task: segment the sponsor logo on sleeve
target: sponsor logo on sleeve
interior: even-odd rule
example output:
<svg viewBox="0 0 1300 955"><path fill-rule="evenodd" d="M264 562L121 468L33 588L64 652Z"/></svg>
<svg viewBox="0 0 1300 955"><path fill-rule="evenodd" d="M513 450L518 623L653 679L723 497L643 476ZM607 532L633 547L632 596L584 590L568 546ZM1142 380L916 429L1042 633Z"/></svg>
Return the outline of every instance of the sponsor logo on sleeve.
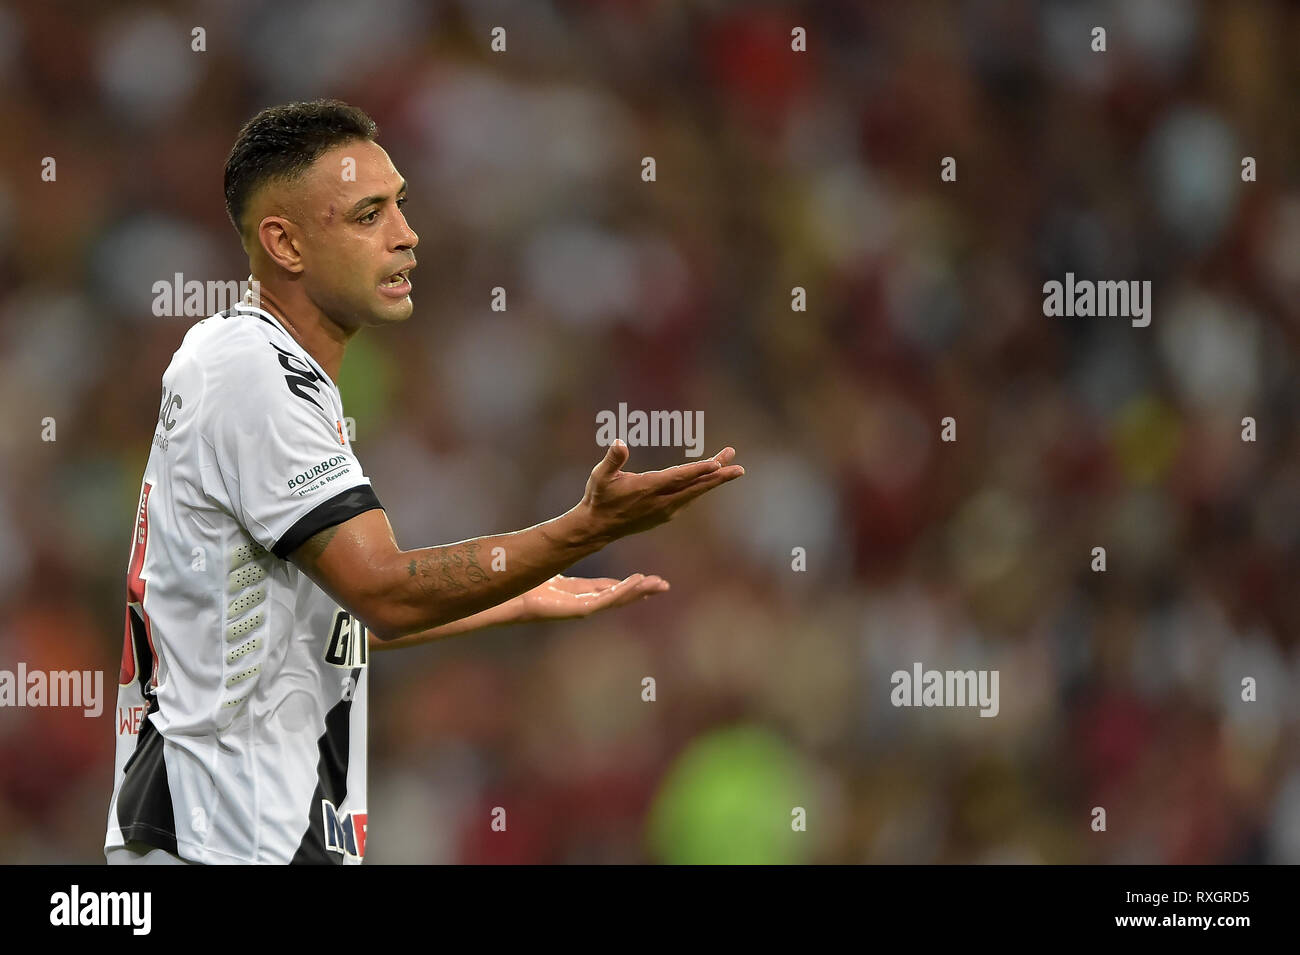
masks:
<svg viewBox="0 0 1300 955"><path fill-rule="evenodd" d="M334 455L304 471L294 475L286 481L287 488L300 497L320 488L351 472L352 468L352 459L346 455Z"/></svg>

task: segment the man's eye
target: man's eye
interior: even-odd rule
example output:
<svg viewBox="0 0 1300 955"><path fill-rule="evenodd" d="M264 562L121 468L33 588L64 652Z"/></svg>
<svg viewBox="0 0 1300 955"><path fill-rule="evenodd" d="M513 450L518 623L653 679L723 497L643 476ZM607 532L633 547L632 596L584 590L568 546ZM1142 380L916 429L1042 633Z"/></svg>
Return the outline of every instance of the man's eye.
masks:
<svg viewBox="0 0 1300 955"><path fill-rule="evenodd" d="M396 203L399 208L404 205L407 201L407 197L404 196L397 199Z"/></svg>
<svg viewBox="0 0 1300 955"><path fill-rule="evenodd" d="M361 217L360 222L367 223L374 221L378 214L378 210L374 210Z"/></svg>

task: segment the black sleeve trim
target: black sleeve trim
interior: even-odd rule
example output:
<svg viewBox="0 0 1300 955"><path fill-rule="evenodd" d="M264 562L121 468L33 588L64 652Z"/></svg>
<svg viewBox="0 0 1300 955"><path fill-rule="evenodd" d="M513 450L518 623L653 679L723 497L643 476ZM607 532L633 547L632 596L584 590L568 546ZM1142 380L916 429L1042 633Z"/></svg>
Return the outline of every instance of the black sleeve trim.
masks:
<svg viewBox="0 0 1300 955"><path fill-rule="evenodd" d="M370 485L362 485L344 491L320 504L302 517L287 531L283 534L272 550L276 557L284 559L313 535L326 528L345 521L359 514L382 506Z"/></svg>

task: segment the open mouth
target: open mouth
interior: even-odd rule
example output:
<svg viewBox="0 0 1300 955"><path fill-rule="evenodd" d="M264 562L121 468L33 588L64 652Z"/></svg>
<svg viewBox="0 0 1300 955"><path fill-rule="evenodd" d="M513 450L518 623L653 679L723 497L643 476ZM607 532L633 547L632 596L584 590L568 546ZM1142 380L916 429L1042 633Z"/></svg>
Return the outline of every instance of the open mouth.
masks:
<svg viewBox="0 0 1300 955"><path fill-rule="evenodd" d="M407 294L412 288L409 276L409 269L392 274L379 284L379 288L384 292L388 294Z"/></svg>

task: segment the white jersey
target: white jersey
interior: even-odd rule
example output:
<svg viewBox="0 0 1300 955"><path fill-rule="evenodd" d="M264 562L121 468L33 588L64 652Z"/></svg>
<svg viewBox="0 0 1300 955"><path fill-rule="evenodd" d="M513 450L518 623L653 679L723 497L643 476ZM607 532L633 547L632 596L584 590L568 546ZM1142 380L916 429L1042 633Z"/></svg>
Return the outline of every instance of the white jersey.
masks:
<svg viewBox="0 0 1300 955"><path fill-rule="evenodd" d="M366 714L368 658L365 627L284 558L314 533L381 505L348 443L338 388L274 316L256 307L242 305L198 322L188 331L162 378L162 404L139 498L128 568L126 623L116 719L116 762L105 849L138 840L200 863L361 863L366 841Z"/></svg>

